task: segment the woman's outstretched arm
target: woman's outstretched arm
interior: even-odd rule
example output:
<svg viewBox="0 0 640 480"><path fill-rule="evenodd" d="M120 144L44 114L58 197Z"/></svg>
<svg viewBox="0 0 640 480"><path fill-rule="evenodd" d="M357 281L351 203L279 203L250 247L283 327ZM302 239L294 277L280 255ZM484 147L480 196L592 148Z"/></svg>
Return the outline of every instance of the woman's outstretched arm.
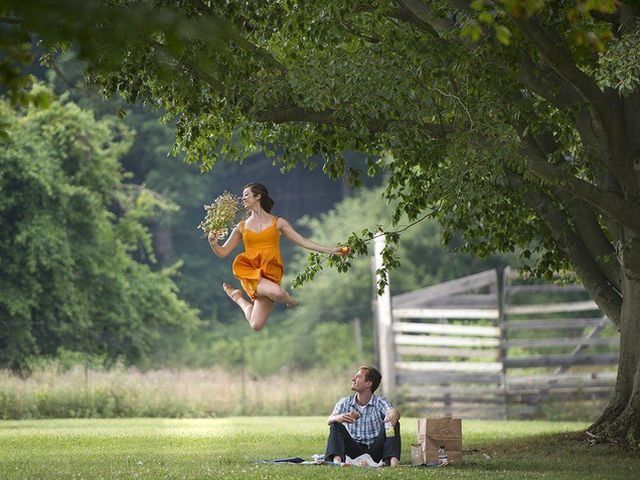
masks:
<svg viewBox="0 0 640 480"><path fill-rule="evenodd" d="M342 255L339 247L326 247L306 238L301 235L292 227L288 221L280 217L277 219L277 226L284 236L290 240L306 249L322 253Z"/></svg>
<svg viewBox="0 0 640 480"><path fill-rule="evenodd" d="M208 237L208 240L211 247L216 256L223 258L229 255L230 252L234 250L241 240L242 239L242 235L238 226L235 226L231 234L226 241L222 246L217 243L218 242L217 233L215 232L211 232Z"/></svg>

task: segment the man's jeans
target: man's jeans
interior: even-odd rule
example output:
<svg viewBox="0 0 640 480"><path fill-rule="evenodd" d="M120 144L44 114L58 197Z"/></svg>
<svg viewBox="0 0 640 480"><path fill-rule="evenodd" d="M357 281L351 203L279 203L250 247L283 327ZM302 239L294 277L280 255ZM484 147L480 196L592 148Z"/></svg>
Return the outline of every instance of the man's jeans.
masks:
<svg viewBox="0 0 640 480"><path fill-rule="evenodd" d="M355 441L351 436L343 424L336 422L330 424L330 430L325 455L325 461L332 461L335 455L345 461L346 457L355 458L363 454L368 453L376 463L382 460L388 461L392 457L400 458L401 449L400 428L399 421L395 427L395 436L391 437L386 437L384 428L381 428L381 432L370 447Z"/></svg>

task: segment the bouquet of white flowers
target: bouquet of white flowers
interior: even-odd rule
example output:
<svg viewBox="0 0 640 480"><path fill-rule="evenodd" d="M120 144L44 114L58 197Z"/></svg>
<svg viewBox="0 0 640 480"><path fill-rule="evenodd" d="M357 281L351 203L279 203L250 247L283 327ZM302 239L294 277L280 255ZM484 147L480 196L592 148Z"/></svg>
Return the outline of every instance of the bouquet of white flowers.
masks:
<svg viewBox="0 0 640 480"><path fill-rule="evenodd" d="M224 238L237 221L239 213L241 210L241 198L226 191L216 198L212 204L203 206L206 212L205 219L197 227L203 230L207 236L212 232L216 232L219 238Z"/></svg>

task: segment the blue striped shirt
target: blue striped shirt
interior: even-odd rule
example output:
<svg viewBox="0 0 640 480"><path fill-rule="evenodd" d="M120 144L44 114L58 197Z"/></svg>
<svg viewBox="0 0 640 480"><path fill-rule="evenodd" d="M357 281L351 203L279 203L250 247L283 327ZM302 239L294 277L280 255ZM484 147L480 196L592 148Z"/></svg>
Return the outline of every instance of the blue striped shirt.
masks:
<svg viewBox="0 0 640 480"><path fill-rule="evenodd" d="M381 396L372 395L368 403L364 406L357 406L355 393L354 395L340 399L336 404L331 415L337 415L350 412L355 410L361 414L361 418L350 424L344 423L344 425L351 436L354 440L360 443L365 444L369 447L373 444L374 440L380 433L384 426L384 419L388 410L394 407L388 400Z"/></svg>

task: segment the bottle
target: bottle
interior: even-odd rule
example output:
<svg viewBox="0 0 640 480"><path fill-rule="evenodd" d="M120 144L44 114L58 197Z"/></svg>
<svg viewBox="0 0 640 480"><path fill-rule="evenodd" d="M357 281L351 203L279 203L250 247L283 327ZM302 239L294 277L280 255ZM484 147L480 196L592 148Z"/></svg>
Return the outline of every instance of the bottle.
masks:
<svg viewBox="0 0 640 480"><path fill-rule="evenodd" d="M395 429L394 427L389 420L385 419L384 424L386 437L391 437L395 436Z"/></svg>
<svg viewBox="0 0 640 480"><path fill-rule="evenodd" d="M442 466L443 465L447 465L448 463L448 455L444 446L442 445L441 445L438 450L438 465Z"/></svg>

